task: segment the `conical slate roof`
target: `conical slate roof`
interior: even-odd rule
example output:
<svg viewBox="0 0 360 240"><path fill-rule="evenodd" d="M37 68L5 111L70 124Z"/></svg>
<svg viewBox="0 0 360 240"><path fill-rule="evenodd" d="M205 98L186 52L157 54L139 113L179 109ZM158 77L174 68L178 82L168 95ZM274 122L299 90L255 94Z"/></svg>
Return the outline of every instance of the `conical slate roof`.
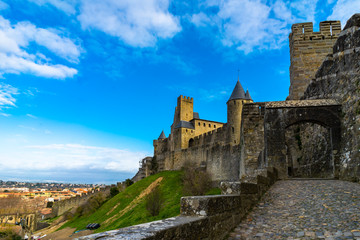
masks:
<svg viewBox="0 0 360 240"><path fill-rule="evenodd" d="M165 136L164 131L162 131L158 139L165 139L166 138L166 134Z"/></svg>
<svg viewBox="0 0 360 240"><path fill-rule="evenodd" d="M232 93L228 101L238 99L246 99L245 94L245 92L243 88L240 83L239 78Z"/></svg>
<svg viewBox="0 0 360 240"><path fill-rule="evenodd" d="M249 92L247 88L247 90L245 94L245 98L249 100L252 100Z"/></svg>

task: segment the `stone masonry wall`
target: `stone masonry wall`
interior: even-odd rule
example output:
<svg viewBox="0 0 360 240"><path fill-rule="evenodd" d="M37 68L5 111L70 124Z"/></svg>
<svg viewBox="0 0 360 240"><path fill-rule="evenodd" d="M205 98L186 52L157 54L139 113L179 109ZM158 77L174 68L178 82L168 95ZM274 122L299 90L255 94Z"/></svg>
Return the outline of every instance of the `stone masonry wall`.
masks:
<svg viewBox="0 0 360 240"><path fill-rule="evenodd" d="M266 166L264 166L264 123L265 103L255 103L251 104L245 104L243 108L242 116L241 137L241 151L240 174L240 178L247 176L253 176L258 168L262 168Z"/></svg>
<svg viewBox="0 0 360 240"><path fill-rule="evenodd" d="M316 79L311 82L304 95L304 99L333 98L342 104L341 135L340 160L340 178L350 180L360 181L360 14L356 14L348 21L344 29L339 36L333 48L333 54L327 57L316 74Z"/></svg>
<svg viewBox="0 0 360 240"><path fill-rule="evenodd" d="M193 138L192 146L186 149L175 151L168 151L169 147L163 147L163 151L157 151L156 155L156 159L159 165L163 165L165 170L177 170L182 168L184 163L190 163L195 167L202 167L206 169L206 171L210 173L213 181L236 180L239 178L240 149L240 145L235 145L227 144L227 139L229 139L231 134L231 129L228 129L228 125L225 125L212 131Z"/></svg>
<svg viewBox="0 0 360 240"><path fill-rule="evenodd" d="M300 99L303 95L303 94L311 80L315 77L316 72L327 55L332 52L331 50L341 30L341 26L340 21L325 21L320 23L320 32L313 32L313 23L310 22L306 23L293 24L292 31L289 36L290 52L290 59L291 63L290 68L290 80L289 99Z"/></svg>
<svg viewBox="0 0 360 240"><path fill-rule="evenodd" d="M106 196L110 194L110 186L107 187L100 191L97 191L93 193L86 194L82 196L78 196L74 197L68 199L55 202L54 203L52 209L52 213L53 217L59 216L63 214L67 211L75 207L77 207L84 203L92 196L97 193L101 192L106 195Z"/></svg>

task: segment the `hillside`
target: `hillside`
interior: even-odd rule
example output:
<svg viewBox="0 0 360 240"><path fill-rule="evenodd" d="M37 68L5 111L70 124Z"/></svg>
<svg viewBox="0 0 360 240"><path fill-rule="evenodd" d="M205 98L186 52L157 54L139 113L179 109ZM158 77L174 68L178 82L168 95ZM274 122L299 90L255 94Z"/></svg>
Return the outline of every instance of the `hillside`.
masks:
<svg viewBox="0 0 360 240"><path fill-rule="evenodd" d="M166 171L148 177L130 186L106 202L95 212L88 216L75 217L71 220L62 226L62 228L70 227L79 230L85 229L87 224L92 223L100 223L101 227L94 232L100 232L124 227L142 223L166 218L178 215L180 211L180 199L182 195L183 185L181 180L182 172L180 171ZM146 197L158 184L163 194L165 201L159 215L154 217L149 214L145 207L145 201Z"/></svg>

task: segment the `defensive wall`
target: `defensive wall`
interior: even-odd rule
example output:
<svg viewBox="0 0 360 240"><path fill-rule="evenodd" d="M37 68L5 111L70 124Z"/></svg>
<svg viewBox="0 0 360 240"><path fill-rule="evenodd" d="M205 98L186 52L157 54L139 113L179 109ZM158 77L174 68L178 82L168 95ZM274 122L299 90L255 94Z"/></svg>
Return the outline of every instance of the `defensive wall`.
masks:
<svg viewBox="0 0 360 240"><path fill-rule="evenodd" d="M168 151L169 147L166 146L168 140L157 140L159 141L163 141L161 145L163 145L162 151L155 155L158 163L163 166L164 170L170 170L181 169L185 162L191 162L194 166L204 168L212 177L213 181L219 181L223 180L232 181L237 180L239 176L238 168L239 170L240 145L234 145L227 143L231 135L231 130L226 123L224 126L190 139L189 148L173 151Z"/></svg>
<svg viewBox="0 0 360 240"><path fill-rule="evenodd" d="M67 211L71 209L79 206L85 203L90 197L96 195L94 194L102 193L106 195L106 196L110 195L110 186L106 186L105 188L101 188L91 193L83 194L82 196L78 196L63 200L55 202L54 203L52 207L52 210L51 217L54 217L59 216L63 214Z"/></svg>
<svg viewBox="0 0 360 240"><path fill-rule="evenodd" d="M297 170L301 167L303 172L312 172L313 176L320 172L324 173L320 176L325 178L339 177L339 146L341 137L340 132L340 105L335 99L315 99L311 100L293 100L274 102L246 103L243 105L240 138L239 144L231 144L232 135L235 134L231 126L227 123L222 127L195 137L191 140L188 148L175 151L168 151L169 147L163 147L162 152L158 151L155 156L157 161L163 164L165 170L180 169L186 161L194 166L202 168L207 171L215 182L226 181L235 181L242 178L255 175L257 171L267 167L276 167L279 171L280 178L285 179L289 177L291 172L296 171L301 178L301 172ZM289 126L300 124L308 122L318 124L330 130L331 138L327 144L331 145L331 154L322 166L293 164L287 155L285 134ZM160 140L158 146L166 145L168 140Z"/></svg>
<svg viewBox="0 0 360 240"><path fill-rule="evenodd" d="M231 230L238 225L240 221L244 218L253 206L259 201L261 197L277 179L277 171L273 168L269 168L254 178L253 183L245 182L225 182L221 183L223 195L181 197L181 205L180 216L119 229L77 238L83 240L106 239L137 239L158 240L163 239L182 240L205 239L213 240L223 239L228 233Z"/></svg>

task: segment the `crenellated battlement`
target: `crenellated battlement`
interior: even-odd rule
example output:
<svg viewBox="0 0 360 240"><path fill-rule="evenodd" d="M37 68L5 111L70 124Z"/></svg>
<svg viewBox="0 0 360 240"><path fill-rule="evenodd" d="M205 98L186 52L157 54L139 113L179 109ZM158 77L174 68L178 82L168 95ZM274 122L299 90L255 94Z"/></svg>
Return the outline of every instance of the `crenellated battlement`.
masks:
<svg viewBox="0 0 360 240"><path fill-rule="evenodd" d="M328 39L337 38L341 31L341 25L340 21L324 21L319 24L320 28L320 32L314 32L313 29L313 23L311 22L293 24L291 29L292 31L290 34L289 38L292 40L308 40L312 41Z"/></svg>
<svg viewBox="0 0 360 240"><path fill-rule="evenodd" d="M188 97L186 96L180 95L177 100L178 102L178 106L180 102L186 102L193 103L193 98L192 97Z"/></svg>

